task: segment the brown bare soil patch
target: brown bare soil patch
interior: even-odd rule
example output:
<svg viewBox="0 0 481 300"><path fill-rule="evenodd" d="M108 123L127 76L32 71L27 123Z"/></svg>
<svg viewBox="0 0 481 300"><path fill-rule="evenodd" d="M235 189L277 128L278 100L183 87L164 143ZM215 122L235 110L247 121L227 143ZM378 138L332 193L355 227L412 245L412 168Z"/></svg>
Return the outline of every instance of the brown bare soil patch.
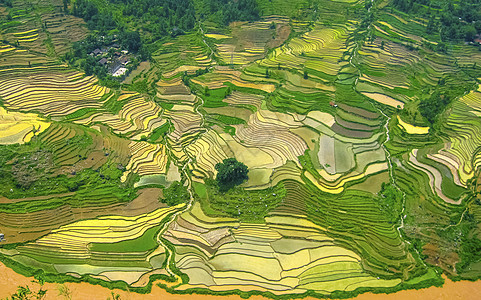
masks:
<svg viewBox="0 0 481 300"><path fill-rule="evenodd" d="M440 267L445 271L453 275L457 275L455 268L455 263L459 262L459 258L458 254L448 249L440 249L438 245L431 243L427 243L423 248L423 254L429 256L426 260L427 263Z"/></svg>
<svg viewBox="0 0 481 300"><path fill-rule="evenodd" d="M107 162L108 158L103 151L96 151L89 153L88 157L84 160L79 161L72 166L63 166L55 173L52 175L54 176L62 174L67 174L71 176L85 169L91 168L95 170L99 168Z"/></svg>
<svg viewBox="0 0 481 300"><path fill-rule="evenodd" d="M275 39L272 40L267 43L268 48L275 48L280 46L286 41L289 36L291 32L291 27L287 24L280 24L276 26L276 34Z"/></svg>
<svg viewBox="0 0 481 300"><path fill-rule="evenodd" d="M370 119L376 119L380 116L376 113L365 110L361 108L351 106L341 103L339 103L338 106L343 110L348 112L353 113L359 116Z"/></svg>
<svg viewBox="0 0 481 300"><path fill-rule="evenodd" d="M212 108L202 108L209 114L218 114L230 116L239 118L247 121L252 113L253 112L247 109L229 106L226 107Z"/></svg>
<svg viewBox="0 0 481 300"><path fill-rule="evenodd" d="M147 70L149 70L151 66L149 61L144 61L139 64L139 65L135 70L131 70L133 71L124 79L123 83L130 84L132 83L133 79L144 71Z"/></svg>
<svg viewBox="0 0 481 300"><path fill-rule="evenodd" d="M336 122L343 127L350 129L362 131L372 131L378 128L379 128L379 126L375 126L373 127L363 124L352 122L347 121L337 116L336 117Z"/></svg>
<svg viewBox="0 0 481 300"><path fill-rule="evenodd" d="M69 289L70 299L75 300L85 299L96 300L104 300L117 294L123 299L136 300L156 300L160 299L179 300L183 300L187 298L190 300L241 300L242 298L236 295L226 296L222 296L200 295L196 294L188 295L174 295L167 292L154 284L151 293L147 294L140 294L116 289L112 290L98 285L92 285L88 283L66 283L62 285ZM358 296L353 300L457 300L474 299L481 288L481 281L472 282L468 281L462 281L454 282L446 278L446 281L443 287L432 287L420 290L408 290L402 291L392 294L378 294L366 293ZM4 264L0 263L0 298L8 297L15 293L18 286L29 286L32 291L38 291L40 287L38 284L32 282L35 278L23 276L6 267ZM61 285L54 283L45 283L43 288L47 290L45 300L68 299L59 295L59 288ZM248 299L255 300L268 299L261 296L253 296ZM315 300L316 298L309 297L303 299L310 300Z"/></svg>
<svg viewBox="0 0 481 300"><path fill-rule="evenodd" d="M349 137L360 138L367 138L371 136L372 136L372 132L366 131L351 130L340 126L340 125L336 123L331 128L333 131L343 136Z"/></svg>

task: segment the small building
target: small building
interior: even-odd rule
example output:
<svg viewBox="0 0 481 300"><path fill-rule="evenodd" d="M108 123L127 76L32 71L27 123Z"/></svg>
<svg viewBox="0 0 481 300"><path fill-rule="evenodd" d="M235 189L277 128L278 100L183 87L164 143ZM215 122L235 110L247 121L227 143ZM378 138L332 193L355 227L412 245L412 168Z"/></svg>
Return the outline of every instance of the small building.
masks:
<svg viewBox="0 0 481 300"><path fill-rule="evenodd" d="M93 55L96 56L102 53L102 51L98 48L97 48L91 53L95 54Z"/></svg>
<svg viewBox="0 0 481 300"><path fill-rule="evenodd" d="M112 75L114 77L120 77L124 75L127 71L128 69L124 67L121 67L117 69Z"/></svg>
<svg viewBox="0 0 481 300"><path fill-rule="evenodd" d="M120 51L124 54L128 54L130 52L127 50L122 50Z"/></svg>
<svg viewBox="0 0 481 300"><path fill-rule="evenodd" d="M102 58L99 62L100 65L104 66L108 63L108 59L106 58Z"/></svg>
<svg viewBox="0 0 481 300"><path fill-rule="evenodd" d="M115 43L110 46L113 48L119 49L120 47L121 46L117 43Z"/></svg>
<svg viewBox="0 0 481 300"><path fill-rule="evenodd" d="M118 52L114 52L114 56L116 57L120 57L121 55L121 53L117 51Z"/></svg>
<svg viewBox="0 0 481 300"><path fill-rule="evenodd" d="M113 76L122 66L123 65L118 62L119 61L115 61L110 65L109 70L111 75Z"/></svg>
<svg viewBox="0 0 481 300"><path fill-rule="evenodd" d="M5 241L4 234L3 233L0 233L0 241L1 243L4 239Z"/></svg>
<svg viewBox="0 0 481 300"><path fill-rule="evenodd" d="M126 56L122 56L121 58L120 56L119 62L123 65L125 66L126 65L130 62L130 59Z"/></svg>
<svg viewBox="0 0 481 300"><path fill-rule="evenodd" d="M338 106L334 101L330 101L329 104L331 107L338 107Z"/></svg>

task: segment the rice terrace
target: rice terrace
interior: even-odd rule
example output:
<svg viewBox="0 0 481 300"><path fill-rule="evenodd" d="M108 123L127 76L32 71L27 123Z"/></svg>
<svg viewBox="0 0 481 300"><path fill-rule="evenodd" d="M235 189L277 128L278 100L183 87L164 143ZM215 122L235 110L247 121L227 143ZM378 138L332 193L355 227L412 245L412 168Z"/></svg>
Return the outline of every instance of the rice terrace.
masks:
<svg viewBox="0 0 481 300"><path fill-rule="evenodd" d="M86 299L73 294L68 284L82 284L92 300L100 287L111 290L110 299L125 299L117 291L127 292L140 299L162 288L164 297L214 296L261 297L274 299L317 298L344 298L444 286L445 282L481 280L481 3L475 0L0 0L0 268L35 281L33 285L11 279L0 299Z"/></svg>

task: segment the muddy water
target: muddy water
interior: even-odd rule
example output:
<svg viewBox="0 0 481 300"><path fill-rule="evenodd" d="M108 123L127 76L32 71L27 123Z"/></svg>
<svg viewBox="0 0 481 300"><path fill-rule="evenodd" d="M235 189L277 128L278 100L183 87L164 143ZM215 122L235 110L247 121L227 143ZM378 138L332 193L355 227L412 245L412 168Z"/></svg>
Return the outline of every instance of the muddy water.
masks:
<svg viewBox="0 0 481 300"><path fill-rule="evenodd" d="M173 295L169 294L159 287L154 286L151 293L146 295L139 294L118 290L111 290L97 285L93 285L86 283L68 283L64 284L70 292L70 299L58 294L60 285L53 283L46 283L43 288L47 290L46 300L61 299L65 299L82 300L86 299L93 300L104 300L112 296L112 292L119 295L122 300L146 300L163 299L182 300L187 298L191 300L217 299L220 300L241 300L240 296L216 296L194 295ZM479 299L481 290L481 281L475 282L462 281L460 282L453 282L447 279L445 285L441 288L433 287L421 290L408 290L389 295L383 294L375 294L367 293L354 298L356 300L460 300ZM25 277L16 273L4 265L0 263L0 300L8 297L15 293L17 286L22 285L28 285L32 291L38 291L40 286L36 283L32 283L33 278ZM258 300L267 299L259 296L254 296L248 299Z"/></svg>

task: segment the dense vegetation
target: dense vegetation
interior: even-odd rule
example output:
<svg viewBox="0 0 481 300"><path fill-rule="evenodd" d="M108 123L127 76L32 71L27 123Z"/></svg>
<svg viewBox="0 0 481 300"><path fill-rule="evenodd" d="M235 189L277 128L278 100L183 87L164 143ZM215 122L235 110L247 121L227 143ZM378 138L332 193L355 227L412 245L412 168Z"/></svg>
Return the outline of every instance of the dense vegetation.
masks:
<svg viewBox="0 0 481 300"><path fill-rule="evenodd" d="M251 223L262 222L269 212L276 208L282 202L286 196L287 191L282 183L275 186L263 190L249 191L239 187L235 187L220 193L214 181L207 180L206 184L202 186L199 184L195 186L196 192L204 204L206 211L213 216L218 215L238 218L242 221Z"/></svg>
<svg viewBox="0 0 481 300"><path fill-rule="evenodd" d="M217 171L216 181L218 185L220 191L224 192L236 186L241 184L248 179L248 169L246 165L238 161L234 158L223 159L223 162L215 165L215 168Z"/></svg>
<svg viewBox="0 0 481 300"><path fill-rule="evenodd" d="M129 201L135 196L135 192L128 185L118 183L124 168L114 162L106 163L98 169L86 169L68 174L58 175L54 152L38 141L28 145L0 145L0 194L10 198L29 197L52 194L58 194L72 192L76 193L69 202L74 205L82 206L82 195L94 195L96 190L110 190L112 196L118 198L118 201ZM92 141L87 136L75 136L70 142L82 147L87 147ZM87 158L79 154L79 161ZM0 209L8 208L3 204ZM18 207L23 205L18 203ZM61 204L60 200L57 205Z"/></svg>
<svg viewBox="0 0 481 300"><path fill-rule="evenodd" d="M115 8L121 11L122 15L125 19L125 21L130 22L134 21L144 31L150 32L154 41L168 34L176 35L186 31L192 30L195 24L195 12L192 0L109 0L110 3L113 3Z"/></svg>
<svg viewBox="0 0 481 300"><path fill-rule="evenodd" d="M78 0L73 3L72 14L76 16L84 19L88 27L92 30L96 30L102 33L106 33L110 30L117 28L119 25L114 19L112 13L108 10L99 10L94 1L86 0Z"/></svg>
<svg viewBox="0 0 481 300"><path fill-rule="evenodd" d="M138 56L140 60L150 59L150 53L154 43L160 39L177 36L193 30L197 20L209 19L225 26L234 21L251 21L258 20L260 16L256 1L252 0L227 1L219 0L204 0L196 2L199 12L195 10L194 0L110 0L106 6L92 0L78 0L73 3L71 11L73 15L84 19L89 29L94 32L85 40L75 43L72 51L66 54L65 58L70 64L80 66L88 75L95 74L100 78L112 80L106 68L98 64L98 59L88 55L95 49L108 46L114 41L118 41L122 46ZM139 33L142 32L142 39Z"/></svg>
<svg viewBox="0 0 481 300"><path fill-rule="evenodd" d="M427 33L439 33L443 41L466 39L466 41L473 41L477 34L481 33L481 3L477 0L459 1L451 0L447 1L427 0L395 0L391 3L397 8L405 12L421 15L428 18Z"/></svg>
<svg viewBox="0 0 481 300"><path fill-rule="evenodd" d="M232 0L196 0L197 6L199 11L198 13L201 19L208 19L223 25L227 25L231 22L236 21L254 21L259 19L260 15L256 0L240 0L236 1Z"/></svg>
<svg viewBox="0 0 481 300"><path fill-rule="evenodd" d="M163 190L163 195L160 200L162 203L166 203L169 206L173 206L177 205L181 203L185 203L189 201L189 194L186 187L180 182L176 181L175 181L167 188Z"/></svg>
<svg viewBox="0 0 481 300"><path fill-rule="evenodd" d="M450 96L441 94L438 92L434 92L431 96L421 100L419 106L419 110L422 116L426 118L432 125L435 121L437 116L450 104L451 100Z"/></svg>

